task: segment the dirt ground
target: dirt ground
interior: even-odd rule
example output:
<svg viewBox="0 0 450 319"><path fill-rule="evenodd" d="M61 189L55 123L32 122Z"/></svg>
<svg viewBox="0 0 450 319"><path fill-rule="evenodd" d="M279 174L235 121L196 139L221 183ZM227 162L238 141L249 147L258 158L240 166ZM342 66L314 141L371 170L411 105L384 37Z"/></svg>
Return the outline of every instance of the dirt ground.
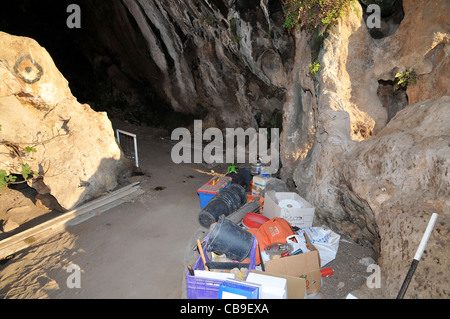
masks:
<svg viewBox="0 0 450 319"><path fill-rule="evenodd" d="M56 234L45 241L17 253L6 260L0 261L0 298L6 299L39 298L59 299L118 298L178 299L185 296L184 278L186 270L184 261L186 245L199 227L197 219L200 207L196 190L211 178L211 168L222 173L223 167L216 167L199 164L175 164L171 161L170 153L175 141L171 141L166 131L116 122L113 126L138 135L140 173L129 178L128 182L139 181L143 194L131 199L80 224L67 227L66 231ZM356 292L365 282L370 274L363 262L373 254L371 249L356 244L341 237L336 259L325 266L333 268L335 274L322 279L322 291L307 298L318 299L344 299L350 292L361 298L379 298L382 288L363 293ZM9 232L0 231L0 240L14 233L60 214L36 203L34 191L24 186L15 189L7 188L0 190L0 218L7 227L17 228ZM79 287L74 284L74 267L80 271Z"/></svg>

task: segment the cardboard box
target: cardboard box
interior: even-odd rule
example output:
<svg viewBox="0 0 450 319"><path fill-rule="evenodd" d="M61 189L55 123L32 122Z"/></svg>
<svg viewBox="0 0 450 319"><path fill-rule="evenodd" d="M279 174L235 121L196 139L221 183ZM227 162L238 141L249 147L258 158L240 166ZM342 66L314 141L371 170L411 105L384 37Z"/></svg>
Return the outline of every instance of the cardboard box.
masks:
<svg viewBox="0 0 450 319"><path fill-rule="evenodd" d="M265 272L260 271L256 270L252 270L251 272L259 274L262 274L270 276L282 278L286 279L287 283L287 299L305 299L306 293L306 281L304 278L296 277L280 274Z"/></svg>
<svg viewBox="0 0 450 319"><path fill-rule="evenodd" d="M261 299L287 299L287 280L284 278L271 276L264 273L258 273L251 271L247 277L246 282L259 284L261 287Z"/></svg>
<svg viewBox="0 0 450 319"><path fill-rule="evenodd" d="M296 193L292 192L275 192L271 191L266 194L264 201L263 215L271 219L275 217L279 217L284 219L288 221L292 226L296 226L300 228L312 227L314 216L315 208L309 203L301 197ZM290 208L284 207L280 207L278 204L283 200L290 200L296 201L301 203L303 207L299 208L294 207Z"/></svg>
<svg viewBox="0 0 450 319"><path fill-rule="evenodd" d="M306 282L306 293L310 294L321 291L321 279L320 256L316 248L311 243L308 237L305 236L307 243L307 248L311 251L297 255L285 257L268 261L264 263L265 269L269 273L279 274L294 277L304 278Z"/></svg>

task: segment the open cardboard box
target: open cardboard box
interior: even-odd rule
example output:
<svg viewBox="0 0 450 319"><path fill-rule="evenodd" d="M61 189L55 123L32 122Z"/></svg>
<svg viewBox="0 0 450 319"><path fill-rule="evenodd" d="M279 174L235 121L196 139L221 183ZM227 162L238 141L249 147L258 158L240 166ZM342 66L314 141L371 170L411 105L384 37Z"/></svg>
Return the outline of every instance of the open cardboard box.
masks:
<svg viewBox="0 0 450 319"><path fill-rule="evenodd" d="M311 251L297 255L285 257L264 262L264 266L267 273L293 277L295 278L293 279L302 278L306 281L306 293L310 294L321 291L321 279L320 256L317 250L311 242L306 233L305 236L307 242L306 246Z"/></svg>
<svg viewBox="0 0 450 319"><path fill-rule="evenodd" d="M264 201L263 215L271 219L275 217L279 217L284 219L288 221L292 226L296 226L300 228L312 227L313 222L314 218L315 208L311 204L301 197L296 193L292 192L279 192L271 191L266 194ZM303 207L299 208L283 208L278 205L278 202L285 199L288 200L294 200L302 203Z"/></svg>
<svg viewBox="0 0 450 319"><path fill-rule="evenodd" d="M296 277L280 274L266 272L255 270L251 270L251 272L259 274L271 276L281 278L283 278L287 280L287 299L305 299L306 291L306 280L302 278Z"/></svg>

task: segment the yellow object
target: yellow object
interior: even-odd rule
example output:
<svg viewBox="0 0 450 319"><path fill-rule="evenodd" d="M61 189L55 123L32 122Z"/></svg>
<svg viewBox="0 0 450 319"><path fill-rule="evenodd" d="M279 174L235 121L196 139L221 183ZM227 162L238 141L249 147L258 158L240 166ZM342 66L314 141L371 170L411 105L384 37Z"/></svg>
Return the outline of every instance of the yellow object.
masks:
<svg viewBox="0 0 450 319"><path fill-rule="evenodd" d="M229 272L234 274L236 279L239 280L244 280L248 272L248 269L246 268L242 268L240 269L236 267L237 268L234 268Z"/></svg>

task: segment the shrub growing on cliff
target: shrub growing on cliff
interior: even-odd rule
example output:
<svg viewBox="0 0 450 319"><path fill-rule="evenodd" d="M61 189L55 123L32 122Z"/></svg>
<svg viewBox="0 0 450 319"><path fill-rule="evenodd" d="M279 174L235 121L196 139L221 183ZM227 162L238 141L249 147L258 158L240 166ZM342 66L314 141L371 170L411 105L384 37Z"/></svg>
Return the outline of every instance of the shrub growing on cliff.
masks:
<svg viewBox="0 0 450 319"><path fill-rule="evenodd" d="M314 77L320 70L321 67L319 63L317 62L313 62L315 63L309 64L309 69L310 75Z"/></svg>
<svg viewBox="0 0 450 319"><path fill-rule="evenodd" d="M350 8L352 8L356 11L355 3L357 3L357 0L280 0L283 4L285 13L285 22L284 27L288 29L298 28L296 29L307 28L313 30L321 25L333 24L340 18L347 14Z"/></svg>
<svg viewBox="0 0 450 319"><path fill-rule="evenodd" d="M395 83L394 88L394 90L398 90L400 88L406 88L411 84L416 84L417 80L417 74L415 70L413 69L406 69L405 71L397 73L395 76L396 80L397 78L397 83Z"/></svg>

